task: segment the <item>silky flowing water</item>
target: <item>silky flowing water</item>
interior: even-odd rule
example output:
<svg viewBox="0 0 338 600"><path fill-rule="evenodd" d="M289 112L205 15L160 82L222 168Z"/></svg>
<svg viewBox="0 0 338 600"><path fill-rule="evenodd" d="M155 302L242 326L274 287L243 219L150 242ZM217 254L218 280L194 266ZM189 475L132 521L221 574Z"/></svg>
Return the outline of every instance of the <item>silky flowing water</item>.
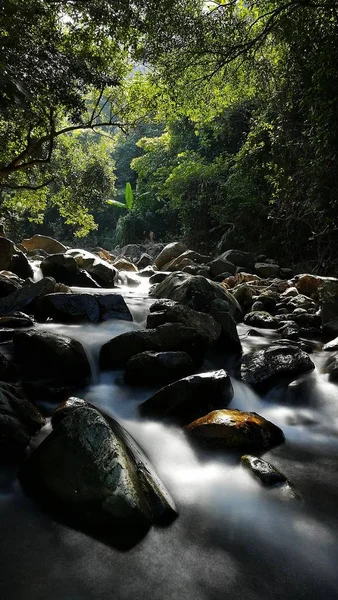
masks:
<svg viewBox="0 0 338 600"><path fill-rule="evenodd" d="M329 383L323 370L324 356L318 347L312 356L317 368L287 392L285 386L278 386L262 399L241 382L233 379L234 396L230 407L257 412L280 426L285 434L286 442L263 456L288 476L298 496L293 500L278 492L263 488L230 456L221 452L196 452L182 430L164 423L139 418L137 406L157 389L124 385L122 371L100 373L96 362L101 344L121 333L142 327L151 301L147 297L147 281L141 288L122 289L135 322L111 321L95 326L38 325L42 328L68 334L82 342L92 365L92 384L77 394L101 408L120 421L141 445L174 498L179 511L179 518L167 528L153 527L140 542L127 551L122 551L52 519L38 508L32 499L25 497L18 483L8 471L3 471L1 481L0 508L1 569L0 598L7 600L191 600L227 599L232 600L310 600L336 600L338 596L338 386ZM239 326L244 350L270 343L276 333L264 331L266 338L248 337L245 326ZM232 367L226 355L208 356L204 368ZM41 408L50 412L51 406L47 403Z"/></svg>

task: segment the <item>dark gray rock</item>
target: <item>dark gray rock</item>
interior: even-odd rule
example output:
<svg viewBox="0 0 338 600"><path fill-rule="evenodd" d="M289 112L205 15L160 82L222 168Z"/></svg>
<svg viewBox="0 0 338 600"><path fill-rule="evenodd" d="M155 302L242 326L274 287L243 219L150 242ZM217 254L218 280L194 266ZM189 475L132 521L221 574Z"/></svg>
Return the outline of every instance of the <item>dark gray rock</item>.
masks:
<svg viewBox="0 0 338 600"><path fill-rule="evenodd" d="M208 345L213 345L219 340L221 333L221 325L211 316L194 310L186 306L177 303L176 305L170 306L163 304L161 309L157 310L157 312L151 311L147 319L147 328L151 329L167 323L180 323L192 328L204 337Z"/></svg>
<svg viewBox="0 0 338 600"><path fill-rule="evenodd" d="M183 424L187 424L193 419L197 418L209 411L218 408L226 408L231 401L233 396L233 389L229 375L223 370L193 375L182 379L162 388L151 397L141 404L139 408L142 415L147 417L168 418L173 418Z"/></svg>
<svg viewBox="0 0 338 600"><path fill-rule="evenodd" d="M18 249L12 241L4 237L0 237L0 271L9 271L16 274L21 278L25 279L33 276L33 270L28 260L21 250Z"/></svg>
<svg viewBox="0 0 338 600"><path fill-rule="evenodd" d="M259 391L264 391L275 384L282 380L288 379L292 379L296 376L313 370L315 366L309 356L296 345L292 345L288 340L286 345L277 343L273 344L266 348L258 350L245 356L242 363L241 372L242 380L249 385Z"/></svg>
<svg viewBox="0 0 338 600"><path fill-rule="evenodd" d="M330 381L337 382L338 380L338 354L329 357L325 364L326 371L328 372Z"/></svg>
<svg viewBox="0 0 338 600"><path fill-rule="evenodd" d="M249 269L253 269L255 264L255 256L253 253L240 251L242 250L231 249L226 251L219 257L228 261L232 263L238 267L241 267Z"/></svg>
<svg viewBox="0 0 338 600"><path fill-rule="evenodd" d="M225 272L229 272L233 276L236 272L236 267L234 264L227 260L221 257L218 257L206 265L209 267L211 276L216 277L221 274Z"/></svg>
<svg viewBox="0 0 338 600"><path fill-rule="evenodd" d="M263 485L268 487L277 486L283 485L288 483L287 478L281 473L270 463L262 459L252 455L245 455L241 457L241 464L250 471L252 475L260 481Z"/></svg>
<svg viewBox="0 0 338 600"><path fill-rule="evenodd" d="M28 393L35 393L46 399L63 398L79 387L83 387L91 381L91 370L89 362L81 343L66 336L56 335L47 332L31 330L23 332L16 332L13 339L13 351L14 361L18 366L20 377Z"/></svg>
<svg viewBox="0 0 338 600"><path fill-rule="evenodd" d="M193 329L180 324L167 324L159 326L155 329L148 329L128 332L120 335L114 338L102 346L99 358L100 368L106 370L118 368L125 365L129 359L137 354L148 351L162 352L167 351L182 351L188 353L196 364L201 364L206 348L206 342L204 337Z"/></svg>
<svg viewBox="0 0 338 600"><path fill-rule="evenodd" d="M132 321L132 316L123 298L120 294L80 294L54 293L45 296L37 300L37 317L41 322L51 318L57 322L66 323L90 322L96 323L113 319Z"/></svg>
<svg viewBox="0 0 338 600"><path fill-rule="evenodd" d="M20 282L15 278L2 274L0 274L0 298L6 297L7 296L13 292L14 292L18 290L22 287Z"/></svg>
<svg viewBox="0 0 338 600"><path fill-rule="evenodd" d="M5 356L0 352L0 398L1 396L1 386L2 382L11 383L16 382L18 378L17 370L11 361Z"/></svg>
<svg viewBox="0 0 338 600"><path fill-rule="evenodd" d="M69 286L73 285L75 277L78 273L79 269L77 262L72 256L65 254L51 254L42 261L40 265L41 270L44 276L49 276L54 278L57 283L62 283Z"/></svg>
<svg viewBox="0 0 338 600"><path fill-rule="evenodd" d="M265 263L255 263L254 267L256 272L260 277L265 278L273 278L278 277L280 273L280 269L279 265L275 264Z"/></svg>
<svg viewBox="0 0 338 600"><path fill-rule="evenodd" d="M126 382L138 385L150 384L155 385L159 383L162 384L172 382L189 375L195 372L195 367L192 360L188 354L184 352L143 352L132 357L126 364L125 379Z"/></svg>
<svg viewBox="0 0 338 600"><path fill-rule="evenodd" d="M30 327L34 325L34 320L29 316L24 313L18 311L9 316L0 317L0 329L7 328L14 328L12 329L21 328L25 328Z"/></svg>
<svg viewBox="0 0 338 600"><path fill-rule="evenodd" d="M101 287L97 282L86 270L82 269L78 269L77 273L76 273L72 284L74 287L93 288L99 288Z"/></svg>
<svg viewBox="0 0 338 600"><path fill-rule="evenodd" d="M153 259L150 255L146 253L142 253L141 257L140 258L137 262L136 265L139 270L141 270L153 264Z"/></svg>
<svg viewBox="0 0 338 600"><path fill-rule="evenodd" d="M159 269L163 268L167 264L175 258L179 256L187 250L186 246L181 242L174 242L165 246L156 258L154 262L155 266Z"/></svg>
<svg viewBox="0 0 338 600"><path fill-rule="evenodd" d="M254 311L247 314L244 318L244 323L250 326L271 329L275 329L279 327L279 323L277 319L266 312L262 311Z"/></svg>
<svg viewBox="0 0 338 600"><path fill-rule="evenodd" d="M218 299L213 301L208 307L208 313L221 325L221 347L227 351L232 352L241 353L242 348L237 329L236 323L229 311L229 305L227 301Z"/></svg>
<svg viewBox="0 0 338 600"><path fill-rule="evenodd" d="M105 531L108 536L114 537L117 529L127 537L129 527L139 524L146 526L165 518L173 518L176 514L175 506L170 496L139 447L129 434L115 421L92 406L85 404L69 411L54 430L45 439L32 454L22 469L20 480L25 492L52 507L63 511L86 531Z"/></svg>
<svg viewBox="0 0 338 600"><path fill-rule="evenodd" d="M329 342L323 346L323 350L326 351L337 351L338 349L338 337Z"/></svg>
<svg viewBox="0 0 338 600"><path fill-rule="evenodd" d="M156 273L150 277L149 282L149 283L153 285L154 284L160 283L164 281L168 275L172 275L171 274L170 272L158 272Z"/></svg>
<svg viewBox="0 0 338 600"><path fill-rule="evenodd" d="M0 394L0 464L10 464L16 462L22 458L25 450L31 439L41 428L45 424L45 420L35 406L26 398L18 387L1 383Z"/></svg>
<svg viewBox="0 0 338 600"><path fill-rule="evenodd" d="M35 299L46 294L54 292L55 284L55 280L49 277L47 277L35 283L28 280L23 287L10 294L4 298L0 298L0 315L2 316L9 315L17 311L20 311L32 304Z"/></svg>

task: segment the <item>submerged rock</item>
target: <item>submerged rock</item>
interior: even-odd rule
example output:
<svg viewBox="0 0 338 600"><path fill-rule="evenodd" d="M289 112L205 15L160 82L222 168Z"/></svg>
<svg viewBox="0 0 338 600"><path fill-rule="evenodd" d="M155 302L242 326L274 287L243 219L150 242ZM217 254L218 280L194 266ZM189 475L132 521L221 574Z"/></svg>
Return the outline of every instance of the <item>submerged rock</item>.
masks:
<svg viewBox="0 0 338 600"><path fill-rule="evenodd" d="M32 454L22 469L20 480L25 492L58 510L64 510L75 522L86 528L102 528L114 536L117 528L128 536L128 526L136 525L147 526L165 518L172 518L177 514L173 501L146 458L134 440L116 421L102 413L92 406L78 401L67 408L67 404L63 407L62 414L57 420L57 426Z"/></svg>
<svg viewBox="0 0 338 600"><path fill-rule="evenodd" d="M191 358L186 352L149 352L151 351L138 354L134 356L127 362L125 374L125 382L132 383L138 385L147 384L168 383L194 373L195 367Z"/></svg>
<svg viewBox="0 0 338 600"><path fill-rule="evenodd" d="M281 429L254 412L246 412L235 410L223 409L225 410L216 410L186 426L187 430L193 437L211 447L222 448L235 451L241 451L245 450L250 451L254 450L259 451L267 450L283 442L284 440L284 435Z"/></svg>
<svg viewBox="0 0 338 600"><path fill-rule="evenodd" d="M90 364L81 343L63 335L58 335L41 331L32 330L23 332L16 332L13 339L14 361L18 366L21 379L26 390L35 393L40 393L43 397L62 398L76 389L89 383L91 375Z"/></svg>
<svg viewBox="0 0 338 600"><path fill-rule="evenodd" d="M180 324L167 324L159 326L155 329L148 329L128 332L117 336L102 346L100 353L99 360L100 368L106 370L118 368L125 365L128 360L133 356L148 351L162 352L165 351L180 351L187 352L197 364L201 364L206 348L206 344L205 337L193 329Z"/></svg>
<svg viewBox="0 0 338 600"><path fill-rule="evenodd" d="M77 294L58 293L54 294L49 294L37 300L37 316L39 320L44 321L50 318L61 323L69 323L88 322L97 323L111 319L116 319L132 321L132 316L123 298L120 294Z"/></svg>
<svg viewBox="0 0 338 600"><path fill-rule="evenodd" d="M229 375L223 370L193 375L182 379L162 388L151 397L141 404L139 408L142 415L146 416L164 418L169 418L173 417L183 424L195 419L209 411L218 408L225 408L231 402L233 395L233 389Z"/></svg>
<svg viewBox="0 0 338 600"><path fill-rule="evenodd" d="M15 462L21 459L31 439L41 428L45 424L45 420L36 407L26 398L18 387L1 383L0 390L0 463L2 464Z"/></svg>
<svg viewBox="0 0 338 600"><path fill-rule="evenodd" d="M288 481L286 477L281 473L270 463L262 459L252 455L243 455L241 458L241 462L243 466L249 470L254 477L258 479L264 485L269 487L273 486L286 484Z"/></svg>
<svg viewBox="0 0 338 600"><path fill-rule="evenodd" d="M261 349L245 356L242 363L241 372L242 380L249 385L259 391L264 391L278 382L282 379L292 379L296 376L313 370L315 366L308 354L295 345L287 341L285 345L277 342L266 348Z"/></svg>

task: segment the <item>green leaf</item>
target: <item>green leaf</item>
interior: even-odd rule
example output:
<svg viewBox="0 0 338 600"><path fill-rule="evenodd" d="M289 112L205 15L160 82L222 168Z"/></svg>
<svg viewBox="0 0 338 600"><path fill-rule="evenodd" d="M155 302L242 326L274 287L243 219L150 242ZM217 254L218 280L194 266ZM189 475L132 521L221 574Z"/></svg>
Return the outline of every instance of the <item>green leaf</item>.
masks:
<svg viewBox="0 0 338 600"><path fill-rule="evenodd" d="M106 200L107 204L115 206L126 209L128 209L127 205L115 200Z"/></svg>
<svg viewBox="0 0 338 600"><path fill-rule="evenodd" d="M125 192L125 196L126 206L129 210L132 210L133 209L134 201L134 197L131 185L128 181L126 184Z"/></svg>

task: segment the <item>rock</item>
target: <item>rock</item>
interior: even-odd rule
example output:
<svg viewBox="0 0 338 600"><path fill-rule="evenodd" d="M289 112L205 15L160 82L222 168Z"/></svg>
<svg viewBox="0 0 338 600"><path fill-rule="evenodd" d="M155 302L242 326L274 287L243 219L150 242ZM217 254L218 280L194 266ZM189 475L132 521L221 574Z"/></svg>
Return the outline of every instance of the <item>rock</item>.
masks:
<svg viewBox="0 0 338 600"><path fill-rule="evenodd" d="M329 357L325 364L326 371L328 372L330 381L337 382L338 380L338 354Z"/></svg>
<svg viewBox="0 0 338 600"><path fill-rule="evenodd" d="M255 257L253 253L232 249L225 252L219 257L228 261L232 263L238 267L242 267L250 269L254 268L255 262Z"/></svg>
<svg viewBox="0 0 338 600"><path fill-rule="evenodd" d="M257 297L257 302L258 302L262 303L263 307L263 311L266 311L270 313L274 313L276 309L276 304L278 300L278 294L275 292L271 290L267 290L263 292Z"/></svg>
<svg viewBox="0 0 338 600"><path fill-rule="evenodd" d="M308 274L303 274L295 276L295 282L296 280L295 286L299 293L303 294L306 296L317 299L318 295L319 288L322 284L323 280L321 277Z"/></svg>
<svg viewBox="0 0 338 600"><path fill-rule="evenodd" d="M235 321L229 312L229 306L228 301L216 299L208 307L208 312L221 326L221 346L227 351L232 352L241 353L242 348Z"/></svg>
<svg viewBox="0 0 338 600"><path fill-rule="evenodd" d="M288 280L292 278L293 276L293 270L290 268L280 268L280 276L284 279Z"/></svg>
<svg viewBox="0 0 338 600"><path fill-rule="evenodd" d="M26 390L33 393L39 393L45 399L63 397L78 388L84 386L90 382L91 370L89 362L81 343L66 336L53 334L41 331L32 330L24 332L16 332L13 339L14 362L18 365L20 376Z"/></svg>
<svg viewBox="0 0 338 600"><path fill-rule="evenodd" d="M283 379L292 379L296 376L313 370L315 366L309 356L297 346L292 344L282 345L277 342L266 348L261 349L245 356L242 363L241 372L242 380L247 384L259 391L264 391Z"/></svg>
<svg viewBox="0 0 338 600"><path fill-rule="evenodd" d="M338 337L335 338L323 346L323 350L326 351L334 351L338 350Z"/></svg>
<svg viewBox="0 0 338 600"><path fill-rule="evenodd" d="M16 312L9 316L0 317L0 329L5 328L25 328L30 327L34 325L34 320L26 314L20 312Z"/></svg>
<svg viewBox="0 0 338 600"><path fill-rule="evenodd" d="M171 274L170 272L158 272L156 273L150 277L149 282L152 285L157 283L161 283L163 281L167 278L167 276Z"/></svg>
<svg viewBox="0 0 338 600"><path fill-rule="evenodd" d="M0 394L0 464L9 464L16 462L22 458L25 450L31 439L41 428L45 424L45 420L36 407L23 395L21 390L15 386L1 383Z"/></svg>
<svg viewBox="0 0 338 600"><path fill-rule="evenodd" d="M42 261L40 265L41 270L44 276L50 276L54 278L56 282L65 284L70 286L74 284L74 280L79 270L78 264L72 256L65 254L51 254Z"/></svg>
<svg viewBox="0 0 338 600"><path fill-rule="evenodd" d="M131 260L137 262L141 257L143 253L147 252L153 256L150 251L145 244L129 244L118 250L118 254L121 256L129 257ZM163 247L163 245L160 245L161 250Z"/></svg>
<svg viewBox="0 0 338 600"><path fill-rule="evenodd" d="M38 299L36 307L37 318L41 321L45 321L50 318L57 322L64 323L69 323L88 322L97 323L113 319L132 321L132 316L121 294L76 294L56 293L46 295Z"/></svg>
<svg viewBox="0 0 338 600"><path fill-rule="evenodd" d="M97 256L84 250L74 249L70 249L66 254L73 257L76 261L80 269L85 269L101 287L110 288L115 287L115 279L118 271L107 261L102 260Z"/></svg>
<svg viewBox="0 0 338 600"><path fill-rule="evenodd" d="M11 361L6 358L1 352L0 354L0 406L1 404L1 394L2 396L1 386L3 382L7 383L11 383L16 382L18 378L17 371L15 367Z"/></svg>
<svg viewBox="0 0 338 600"><path fill-rule="evenodd" d="M226 280L222 282L223 287L229 288L233 288L242 283L256 282L260 282L261 280L257 275L249 273L243 272L237 272L235 275L230 277L226 278Z"/></svg>
<svg viewBox="0 0 338 600"><path fill-rule="evenodd" d="M164 247L160 254L156 258L154 262L155 266L159 269L163 267L168 263L179 256L187 250L186 246L181 242L173 242Z"/></svg>
<svg viewBox="0 0 338 600"><path fill-rule="evenodd" d="M179 257L174 258L167 263L162 268L167 271L173 271L182 270L186 266L190 265L194 265L198 268L202 264L209 263L210 257L202 255L198 253L191 250L187 250L178 256Z"/></svg>
<svg viewBox="0 0 338 600"><path fill-rule="evenodd" d="M277 319L269 314L268 312L260 311L255 311L247 314L244 318L244 323L250 326L271 329L275 329L279 327L279 323Z"/></svg>
<svg viewBox="0 0 338 600"><path fill-rule="evenodd" d="M319 332L321 320L319 315L306 313L299 313L297 314L292 314L292 320L298 325L302 327L311 328L313 328L317 330L317 334Z"/></svg>
<svg viewBox="0 0 338 600"><path fill-rule="evenodd" d="M264 312L264 306L263 302L257 301L256 301L252 304L251 311L252 312Z"/></svg>
<svg viewBox="0 0 338 600"><path fill-rule="evenodd" d="M210 273L212 277L215 277L223 273L228 272L233 276L236 272L236 267L234 264L227 260L223 258L220 257L215 259L207 265L210 269Z"/></svg>
<svg viewBox="0 0 338 600"><path fill-rule="evenodd" d="M242 312L238 303L232 295L224 287L201 276L193 276L183 273L173 273L155 287L151 289L149 295L155 298L168 298L190 307L198 311L205 311L210 303L215 299L228 300L230 313L236 320L241 318Z"/></svg>
<svg viewBox="0 0 338 600"><path fill-rule="evenodd" d="M213 278L214 281L220 283L224 284L224 281L229 279L231 277L231 273L227 272L223 272L225 273L222 273ZM207 275L202 275L205 276L208 277L208 273ZM198 274L202 274L200 271ZM226 288L227 290L227 285Z"/></svg>
<svg viewBox="0 0 338 600"><path fill-rule="evenodd" d="M136 272L139 270L138 269L133 263L129 261L124 258L119 258L113 262L113 266L117 269L119 270L126 271Z"/></svg>
<svg viewBox="0 0 338 600"><path fill-rule="evenodd" d="M288 308L290 309L294 309L301 308L306 310L307 311L311 309L317 310L318 306L315 302L306 296L302 295L303 294L298 294L298 295L292 298L288 303Z"/></svg>
<svg viewBox="0 0 338 600"><path fill-rule="evenodd" d="M283 326L278 329L278 333L280 333L283 337L288 339L291 340L296 341L299 339L300 333L299 327L294 323L290 321L291 322L286 322Z"/></svg>
<svg viewBox="0 0 338 600"><path fill-rule="evenodd" d="M284 435L281 429L256 413L225 409L226 410L216 410L201 418L189 424L186 428L189 433L196 439L208 446L235 451L260 451L267 450L283 442L284 440Z"/></svg>
<svg viewBox="0 0 338 600"><path fill-rule="evenodd" d="M204 373L189 376L164 387L140 405L140 413L144 416L162 418L177 418L182 425L188 423L193 419L197 418L209 411L218 408L225 408L231 402L233 395L233 389L229 375L223 370Z"/></svg>
<svg viewBox="0 0 338 600"><path fill-rule="evenodd" d="M153 259L150 255L146 253L142 253L142 254L136 265L139 271L153 264Z"/></svg>
<svg viewBox="0 0 338 600"><path fill-rule="evenodd" d="M72 410L34 451L24 466L20 475L20 480L25 492L57 510L64 511L77 523L86 530L105 533L114 536L117 529L127 537L129 533L128 529L138 524L146 526L166 517L171 518L177 514L174 503L135 441L131 437L118 423L91 406L86 405Z"/></svg>
<svg viewBox="0 0 338 600"><path fill-rule="evenodd" d="M116 258L116 256L112 255L109 251L100 247L95 247L97 248L92 249L92 253L97 255L100 258L105 261L110 262Z"/></svg>
<svg viewBox="0 0 338 600"><path fill-rule="evenodd" d="M156 275L157 274L156 267L154 270L154 267L150 266L149 266L142 269L138 272L138 275L141 277L147 277L151 278L151 277Z"/></svg>
<svg viewBox="0 0 338 600"><path fill-rule="evenodd" d="M151 351L138 354L129 359L126 365L125 378L126 382L138 385L150 384L154 385L172 382L192 374L196 369L189 355L184 352L149 352Z"/></svg>
<svg viewBox="0 0 338 600"><path fill-rule="evenodd" d="M262 459L252 455L243 455L241 458L241 464L250 471L253 476L258 479L265 486L269 487L287 484L288 482L287 478L281 473L270 463Z"/></svg>
<svg viewBox="0 0 338 600"><path fill-rule="evenodd" d="M256 272L260 277L265 278L273 278L278 277L280 272L280 268L279 265L275 264L263 263L255 263L254 267Z"/></svg>
<svg viewBox="0 0 338 600"><path fill-rule="evenodd" d="M198 333L205 338L206 343L209 345L213 345L219 340L221 333L221 325L210 315L196 311L188 307L181 304L177 304L170 306L163 304L161 308L155 312L151 310L147 318L147 328L150 329L155 328L166 323L180 323L194 329Z"/></svg>
<svg viewBox="0 0 338 600"><path fill-rule="evenodd" d="M180 324L168 324L159 326L155 329L150 329L127 332L114 338L102 346L99 359L100 368L106 370L118 368L125 365L128 360L133 356L148 351L160 352L173 351L182 351L188 353L196 364L200 364L206 348L206 344L205 337L193 329Z"/></svg>
<svg viewBox="0 0 338 600"><path fill-rule="evenodd" d="M46 277L35 283L28 280L23 287L8 295L4 298L0 298L0 315L3 316L11 314L17 311L20 311L32 304L35 299L46 294L54 292L55 284L55 280L49 277Z"/></svg>
<svg viewBox="0 0 338 600"><path fill-rule="evenodd" d="M253 299L253 292L251 287L246 283L242 283L233 288L231 292L241 307L245 313L252 305Z"/></svg>
<svg viewBox="0 0 338 600"><path fill-rule="evenodd" d="M49 254L54 254L66 252L67 248L62 244L56 240L50 237L42 235L37 234L32 237L28 239L24 239L21 243L27 251L38 250L42 250Z"/></svg>
<svg viewBox="0 0 338 600"><path fill-rule="evenodd" d="M21 288L22 287L21 283L17 280L7 276L7 275L2 274L5 272L0 272L0 298L1 298L5 297Z"/></svg>
<svg viewBox="0 0 338 600"><path fill-rule="evenodd" d="M15 274L24 279L31 277L33 277L33 270L28 260L24 254L18 249L12 241L4 237L0 237L0 271L9 271Z"/></svg>
<svg viewBox="0 0 338 600"><path fill-rule="evenodd" d="M297 296L299 292L298 291L296 287L288 287L280 296L280 298L283 299L291 298Z"/></svg>
<svg viewBox="0 0 338 600"><path fill-rule="evenodd" d="M101 287L97 282L88 272L83 269L78 269L77 273L76 273L72 284L74 287L91 288L96 288L96 289Z"/></svg>

